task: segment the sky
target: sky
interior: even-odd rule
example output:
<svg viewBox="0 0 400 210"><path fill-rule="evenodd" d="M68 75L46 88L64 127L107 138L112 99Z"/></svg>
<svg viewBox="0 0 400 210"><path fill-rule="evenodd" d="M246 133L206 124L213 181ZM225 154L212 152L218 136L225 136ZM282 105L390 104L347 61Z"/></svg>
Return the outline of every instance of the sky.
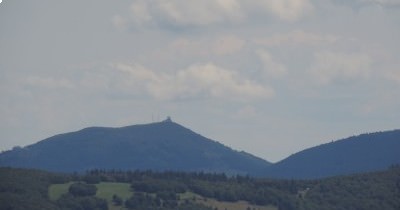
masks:
<svg viewBox="0 0 400 210"><path fill-rule="evenodd" d="M400 0L129 0L117 1L95 0L78 1L30 0L3 0L0 6L0 152L18 146L25 146L57 134L75 131L92 126L116 127L160 121L169 116L176 122L204 136L220 142L236 150L248 152L272 162L276 162L301 150L343 138L364 133L396 129L400 127Z"/></svg>

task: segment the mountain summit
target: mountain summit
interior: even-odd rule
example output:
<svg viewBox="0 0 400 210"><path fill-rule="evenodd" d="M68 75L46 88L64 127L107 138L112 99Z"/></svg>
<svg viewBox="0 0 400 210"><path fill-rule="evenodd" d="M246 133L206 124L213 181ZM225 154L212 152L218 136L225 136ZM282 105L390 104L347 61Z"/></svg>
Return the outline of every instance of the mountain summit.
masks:
<svg viewBox="0 0 400 210"><path fill-rule="evenodd" d="M57 135L28 146L7 151L0 154L0 166L7 166L29 168L36 168L60 172L78 172L93 169L152 170L223 172L233 174L240 174L259 175L262 170L269 166L269 162L244 152L238 152L215 141L206 138L178 124L168 118L162 122L116 128L96 127L85 128L79 131Z"/></svg>

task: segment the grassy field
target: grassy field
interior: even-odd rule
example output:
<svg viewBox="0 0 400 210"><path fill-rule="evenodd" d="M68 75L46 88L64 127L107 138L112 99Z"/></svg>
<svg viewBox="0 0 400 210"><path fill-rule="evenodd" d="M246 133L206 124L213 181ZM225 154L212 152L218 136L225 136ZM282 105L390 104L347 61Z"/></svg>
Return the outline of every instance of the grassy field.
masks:
<svg viewBox="0 0 400 210"><path fill-rule="evenodd" d="M62 194L64 194L68 192L68 189L73 182L68 182L70 183L62 184L54 184L50 186L48 192L49 192L49 196L50 200L54 201L60 198Z"/></svg>
<svg viewBox="0 0 400 210"><path fill-rule="evenodd" d="M248 208L252 210L277 210L277 208L272 206L262 206L252 205L245 201L233 202L224 202L218 201L214 199L205 198L199 195L195 194L191 192L187 192L180 195L180 200L189 200L197 202L214 208L230 210L244 210ZM106 199L109 205L109 210L126 210L126 208L114 206L112 202L112 198L114 194L122 198L124 201L132 196L133 192L131 191L130 184L125 183L105 182L101 182L103 183L96 184L97 190L96 196L100 198ZM58 199L63 194L67 193L69 187L73 182L63 184L54 184L49 187L49 198L54 201Z"/></svg>
<svg viewBox="0 0 400 210"><path fill-rule="evenodd" d="M264 206L252 205L245 201L231 202L226 202L218 201L214 199L207 199L205 200L201 200L197 202L199 202L204 204L204 205L213 207L214 209L217 208L223 210L225 209L230 210L245 210L249 208L252 210L277 210L277 208L272 206Z"/></svg>
<svg viewBox="0 0 400 210"><path fill-rule="evenodd" d="M277 210L277 208L273 206L264 206L252 205L245 201L231 202L225 202L214 200L216 199L205 198L199 195L195 194L191 192L187 192L179 195L181 200L186 200L186 199L200 203L213 208L217 208L221 210L245 210L249 208L252 210Z"/></svg>
<svg viewBox="0 0 400 210"><path fill-rule="evenodd" d="M95 184L98 189L96 196L101 198L106 199L109 205L109 210L117 210L124 209L126 208L114 206L112 202L112 198L114 194L122 198L124 201L131 197L133 193L132 192L130 186L130 184L124 183L103 182L99 184Z"/></svg>
<svg viewBox="0 0 400 210"><path fill-rule="evenodd" d="M103 183L96 184L97 190L96 196L100 198L106 199L109 205L109 210L117 210L124 209L126 208L118 207L114 206L112 202L112 198L114 194L119 196L120 197L124 200L125 200L131 197L133 193L131 192L130 188L130 184L124 183L123 183L101 182ZM60 198L61 195L67 193L70 186L73 182L69 182L71 183L61 184L54 184L49 187L49 198L54 201Z"/></svg>

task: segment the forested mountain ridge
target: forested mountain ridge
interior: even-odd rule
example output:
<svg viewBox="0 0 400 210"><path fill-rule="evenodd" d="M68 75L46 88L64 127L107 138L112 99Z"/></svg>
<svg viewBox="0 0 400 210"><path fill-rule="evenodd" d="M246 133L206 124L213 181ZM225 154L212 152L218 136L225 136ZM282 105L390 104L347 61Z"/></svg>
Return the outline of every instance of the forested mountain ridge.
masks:
<svg viewBox="0 0 400 210"><path fill-rule="evenodd" d="M57 135L23 148L17 148L0 154L0 166L5 166L42 169L50 171L69 172L80 172L96 168L107 169L134 170L152 170L161 171L165 170L184 171L222 172L230 174L241 174L260 175L262 170L268 167L271 163L244 152L238 152L215 141L206 138L170 120L166 120L162 122L116 128L90 127L79 131Z"/></svg>
<svg viewBox="0 0 400 210"><path fill-rule="evenodd" d="M94 127L86 128L79 131L57 135L28 146L0 153L0 166L5 166L42 169L50 171L69 172L81 172L96 168L103 169L173 171L186 171L221 172L229 174L247 174L253 176L279 178L309 179L381 170L400 162L400 130L389 131L364 134L343 139L304 150L274 164L245 152L238 152L215 141L204 137L168 119L162 122L116 128Z"/></svg>
<svg viewBox="0 0 400 210"><path fill-rule="evenodd" d="M265 174L267 177L305 179L321 178L324 177L349 174L382 170L394 164L400 164L400 130L388 131L364 134L347 138L307 149L297 153L269 167Z"/></svg>

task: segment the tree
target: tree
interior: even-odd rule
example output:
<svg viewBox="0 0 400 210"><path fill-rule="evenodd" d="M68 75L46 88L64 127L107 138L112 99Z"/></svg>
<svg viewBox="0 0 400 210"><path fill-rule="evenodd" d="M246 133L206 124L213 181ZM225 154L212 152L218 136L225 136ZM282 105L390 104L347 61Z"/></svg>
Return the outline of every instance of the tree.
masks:
<svg viewBox="0 0 400 210"><path fill-rule="evenodd" d="M115 206L121 206L123 203L123 199L117 195L115 193L112 198L112 202L113 202Z"/></svg>
<svg viewBox="0 0 400 210"><path fill-rule="evenodd" d="M101 177L97 175L93 175L89 174L87 175L82 179L88 184L96 184L100 183L101 179Z"/></svg>
<svg viewBox="0 0 400 210"><path fill-rule="evenodd" d="M76 197L83 196L93 196L95 195L97 191L97 187L96 186L82 183L73 183L69 188L69 193L73 195L74 196L78 196Z"/></svg>
<svg viewBox="0 0 400 210"><path fill-rule="evenodd" d="M108 210L108 206L106 200L91 196L77 197L70 194L63 194L57 201L57 206L64 210L76 209L77 210Z"/></svg>

